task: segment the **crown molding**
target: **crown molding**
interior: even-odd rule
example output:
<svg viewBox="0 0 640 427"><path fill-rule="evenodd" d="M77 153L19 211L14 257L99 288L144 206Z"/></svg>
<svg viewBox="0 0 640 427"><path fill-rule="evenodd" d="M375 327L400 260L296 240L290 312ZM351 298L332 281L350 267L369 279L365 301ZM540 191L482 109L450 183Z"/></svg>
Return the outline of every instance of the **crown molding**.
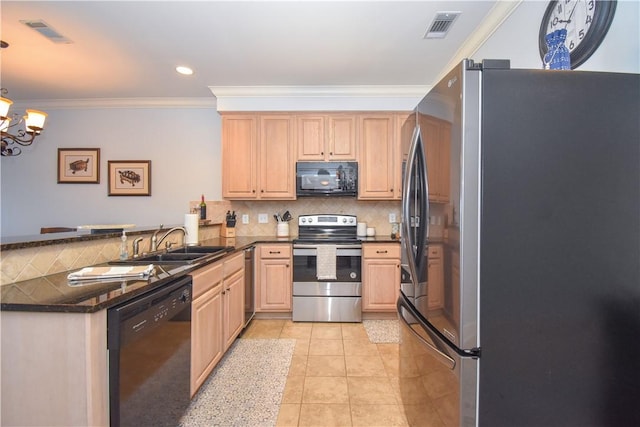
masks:
<svg viewBox="0 0 640 427"><path fill-rule="evenodd" d="M373 111L396 110L412 110L415 106L429 90L431 86L407 85L385 85L365 86L356 86L208 86L216 98L218 111L338 111L361 110Z"/></svg>
<svg viewBox="0 0 640 427"><path fill-rule="evenodd" d="M210 108L215 109L217 105L216 99L211 97L205 98L152 98L102 98L80 99L24 100L18 101L14 100L14 105L18 107L40 108L44 110L63 109L98 109L121 108Z"/></svg>

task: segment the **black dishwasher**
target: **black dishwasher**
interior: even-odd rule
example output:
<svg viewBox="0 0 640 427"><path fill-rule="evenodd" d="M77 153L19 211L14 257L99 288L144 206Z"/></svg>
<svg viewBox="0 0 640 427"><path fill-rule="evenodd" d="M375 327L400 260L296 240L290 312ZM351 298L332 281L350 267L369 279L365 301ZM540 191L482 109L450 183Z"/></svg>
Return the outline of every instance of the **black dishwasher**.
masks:
<svg viewBox="0 0 640 427"><path fill-rule="evenodd" d="M109 393L110 403L110 423L111 427L126 426L176 426L190 403L190 363L192 279L187 276L108 310Z"/></svg>

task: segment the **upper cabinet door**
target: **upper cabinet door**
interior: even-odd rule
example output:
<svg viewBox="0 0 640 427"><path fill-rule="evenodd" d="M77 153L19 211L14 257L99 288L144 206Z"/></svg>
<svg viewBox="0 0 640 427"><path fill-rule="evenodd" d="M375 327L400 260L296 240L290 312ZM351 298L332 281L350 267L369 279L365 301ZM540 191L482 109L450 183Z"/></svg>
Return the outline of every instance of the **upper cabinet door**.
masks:
<svg viewBox="0 0 640 427"><path fill-rule="evenodd" d="M325 156L326 134L325 135L326 120L326 116L308 115L300 115L296 117L298 146L297 155L297 160L302 161L321 161L325 160Z"/></svg>
<svg viewBox="0 0 640 427"><path fill-rule="evenodd" d="M295 188L295 121L292 115L265 115L260 117L260 169L259 192L258 199L295 199L296 195Z"/></svg>
<svg viewBox="0 0 640 427"><path fill-rule="evenodd" d="M368 114L359 116L359 199L394 199L395 192L394 188L396 184L394 158L394 144L396 140L396 134L395 130L396 118L394 114Z"/></svg>
<svg viewBox="0 0 640 427"><path fill-rule="evenodd" d="M357 148L356 137L356 115L330 115L327 117L328 137L328 156L325 156L327 160L344 161L353 161L357 159L356 146Z"/></svg>
<svg viewBox="0 0 640 427"><path fill-rule="evenodd" d="M253 199L257 197L257 137L258 121L256 115L224 115L222 119L222 193L224 198L247 199Z"/></svg>
<svg viewBox="0 0 640 427"><path fill-rule="evenodd" d="M297 161L356 161L356 116L352 114L328 114L324 115L310 114L300 114L296 116L297 138Z"/></svg>

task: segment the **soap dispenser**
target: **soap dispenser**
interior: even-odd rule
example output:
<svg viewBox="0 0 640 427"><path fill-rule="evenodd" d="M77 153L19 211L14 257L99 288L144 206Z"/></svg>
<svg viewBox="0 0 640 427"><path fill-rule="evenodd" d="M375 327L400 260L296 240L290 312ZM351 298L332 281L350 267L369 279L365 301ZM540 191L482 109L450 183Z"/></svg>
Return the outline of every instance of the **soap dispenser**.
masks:
<svg viewBox="0 0 640 427"><path fill-rule="evenodd" d="M121 240L122 241L120 249L120 257L119 255L120 260L125 260L128 258L127 239L126 233L123 229L122 233Z"/></svg>

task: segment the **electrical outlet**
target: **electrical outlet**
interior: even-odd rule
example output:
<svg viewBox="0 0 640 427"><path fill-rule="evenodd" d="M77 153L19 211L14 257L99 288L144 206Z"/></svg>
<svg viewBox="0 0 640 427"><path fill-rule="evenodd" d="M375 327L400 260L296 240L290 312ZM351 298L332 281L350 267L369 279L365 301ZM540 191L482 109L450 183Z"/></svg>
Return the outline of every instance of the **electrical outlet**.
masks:
<svg viewBox="0 0 640 427"><path fill-rule="evenodd" d="M247 214L243 214L242 217L242 224L249 224L249 215Z"/></svg>
<svg viewBox="0 0 640 427"><path fill-rule="evenodd" d="M394 213L389 213L389 223L393 223L397 222L396 219L396 214Z"/></svg>
<svg viewBox="0 0 640 427"><path fill-rule="evenodd" d="M258 222L262 224L264 224L268 223L268 214L264 213L260 213L258 216Z"/></svg>

